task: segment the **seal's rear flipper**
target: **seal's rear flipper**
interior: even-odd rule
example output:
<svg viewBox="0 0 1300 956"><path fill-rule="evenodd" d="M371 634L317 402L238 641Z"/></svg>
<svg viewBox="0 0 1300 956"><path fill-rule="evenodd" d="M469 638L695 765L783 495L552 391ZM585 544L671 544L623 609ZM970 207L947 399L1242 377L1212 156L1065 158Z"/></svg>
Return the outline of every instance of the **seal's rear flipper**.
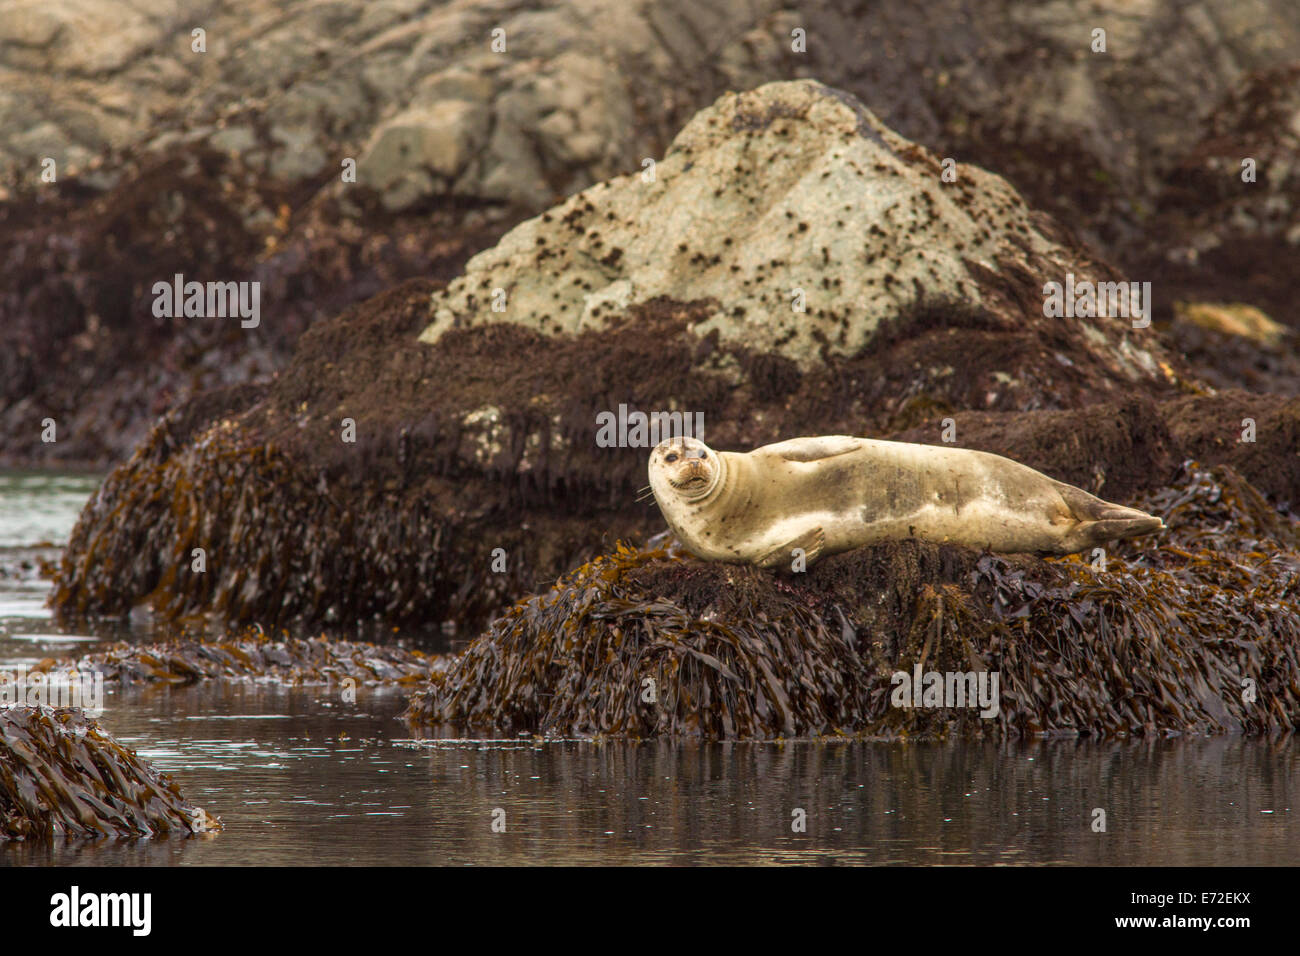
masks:
<svg viewBox="0 0 1300 956"><path fill-rule="evenodd" d="M1156 532L1165 527L1160 518L1139 510L1111 503L1068 485L1058 484L1066 504L1079 524L1069 533L1066 541L1067 553L1081 551L1115 540L1131 538Z"/></svg>
<svg viewBox="0 0 1300 956"><path fill-rule="evenodd" d="M1109 518L1082 522L1070 531L1058 553L1065 554L1085 552L1098 547L1103 547L1112 541L1131 538L1153 533L1165 527L1160 518L1134 511L1136 517Z"/></svg>
<svg viewBox="0 0 1300 956"><path fill-rule="evenodd" d="M810 566L821 556L825 542L823 530L818 526L761 556L755 563L764 568L793 567L797 558L794 552L799 548L803 553L803 568Z"/></svg>
<svg viewBox="0 0 1300 956"><path fill-rule="evenodd" d="M1094 543L1110 540L1131 538L1156 532L1164 528L1163 521L1159 518L1139 512L1140 517L1115 518L1099 520L1082 524L1079 530L1093 539Z"/></svg>

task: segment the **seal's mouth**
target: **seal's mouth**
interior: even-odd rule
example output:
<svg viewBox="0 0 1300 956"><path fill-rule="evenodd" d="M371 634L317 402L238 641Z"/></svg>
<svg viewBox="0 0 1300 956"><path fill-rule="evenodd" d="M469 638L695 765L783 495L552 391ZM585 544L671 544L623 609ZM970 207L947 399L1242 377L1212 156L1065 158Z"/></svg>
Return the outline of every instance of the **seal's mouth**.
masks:
<svg viewBox="0 0 1300 956"><path fill-rule="evenodd" d="M670 485L679 490L693 489L708 484L710 474L707 465L701 459L694 459L686 462L680 467L677 475L670 478Z"/></svg>

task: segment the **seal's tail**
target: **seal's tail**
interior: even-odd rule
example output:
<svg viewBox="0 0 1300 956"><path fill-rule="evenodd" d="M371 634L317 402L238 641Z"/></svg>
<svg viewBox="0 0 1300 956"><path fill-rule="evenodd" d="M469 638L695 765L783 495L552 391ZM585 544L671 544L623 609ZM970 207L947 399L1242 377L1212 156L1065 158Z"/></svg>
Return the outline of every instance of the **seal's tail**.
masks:
<svg viewBox="0 0 1300 956"><path fill-rule="evenodd" d="M1079 524L1068 534L1066 543L1071 552L1081 551L1104 544L1109 541L1136 537L1157 532L1165 527L1162 519L1139 510L1107 502L1076 488L1063 485L1062 496Z"/></svg>

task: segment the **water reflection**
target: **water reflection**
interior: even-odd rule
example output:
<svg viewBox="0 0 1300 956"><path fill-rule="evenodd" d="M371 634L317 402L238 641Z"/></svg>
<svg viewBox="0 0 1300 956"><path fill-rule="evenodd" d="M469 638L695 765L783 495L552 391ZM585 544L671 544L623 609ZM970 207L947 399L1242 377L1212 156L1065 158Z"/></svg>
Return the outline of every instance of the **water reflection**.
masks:
<svg viewBox="0 0 1300 956"><path fill-rule="evenodd" d="M1294 742L1218 738L1101 744L1046 740L1017 745L892 743L713 744L659 741L642 744L508 740L412 740L396 717L406 702L399 689L364 691L356 704L343 703L323 687L286 688L248 681L169 686L109 687L103 725L177 780L190 799L223 819L225 832L209 837L123 843L0 844L0 864L243 865L637 863L898 863L921 864L1073 863L1119 865L1294 864L1300 857L1295 815L1297 767ZM0 569L13 568L25 549L57 556L57 547L37 547L45 540L62 543L95 479L53 476L48 498L30 477L0 476ZM83 652L110 633L61 635L42 606L47 583L28 572L0 576L0 662L18 663ZM1091 830L1096 807L1106 811L1106 833ZM806 813L806 833L791 830L797 810ZM505 833L492 831L496 810L504 811Z"/></svg>
<svg viewBox="0 0 1300 956"><path fill-rule="evenodd" d="M13 471L0 471L0 548L22 547L45 543L60 547L65 543L84 504L103 482L100 475Z"/></svg>
<svg viewBox="0 0 1300 956"><path fill-rule="evenodd" d="M1222 738L1100 744L1047 740L1018 745L856 743L714 744L658 741L649 743L411 740L395 717L404 704L400 691L372 692L353 706L329 700L320 688L287 689L251 683L178 688L138 688L111 695L104 721L162 770L172 773L194 801L222 817L226 830L216 837L149 843L4 847L0 861L15 863L347 864L718 863L1081 863L1110 865L1293 864L1297 858L1295 811L1297 761L1292 743ZM1107 832L1095 834L1090 825L1097 806L1107 811ZM794 810L806 812L807 832L791 832ZM504 810L506 832L492 832L493 814Z"/></svg>
<svg viewBox="0 0 1300 956"><path fill-rule="evenodd" d="M11 633L48 630L49 613L44 605L50 582L41 575L42 562L56 563L83 505L101 484L101 476L49 473L0 471L0 638Z"/></svg>

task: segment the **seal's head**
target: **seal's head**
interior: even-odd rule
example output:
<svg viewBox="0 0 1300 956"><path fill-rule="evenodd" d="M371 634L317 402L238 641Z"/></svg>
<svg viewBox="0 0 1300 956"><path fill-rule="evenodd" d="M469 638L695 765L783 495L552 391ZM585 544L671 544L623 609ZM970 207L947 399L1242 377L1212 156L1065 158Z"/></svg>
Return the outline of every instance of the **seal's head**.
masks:
<svg viewBox="0 0 1300 956"><path fill-rule="evenodd" d="M689 437L677 437L663 441L652 450L649 463L649 476L652 489L660 503L675 498L694 500L706 497L716 487L722 476L722 462L718 455L700 440Z"/></svg>

